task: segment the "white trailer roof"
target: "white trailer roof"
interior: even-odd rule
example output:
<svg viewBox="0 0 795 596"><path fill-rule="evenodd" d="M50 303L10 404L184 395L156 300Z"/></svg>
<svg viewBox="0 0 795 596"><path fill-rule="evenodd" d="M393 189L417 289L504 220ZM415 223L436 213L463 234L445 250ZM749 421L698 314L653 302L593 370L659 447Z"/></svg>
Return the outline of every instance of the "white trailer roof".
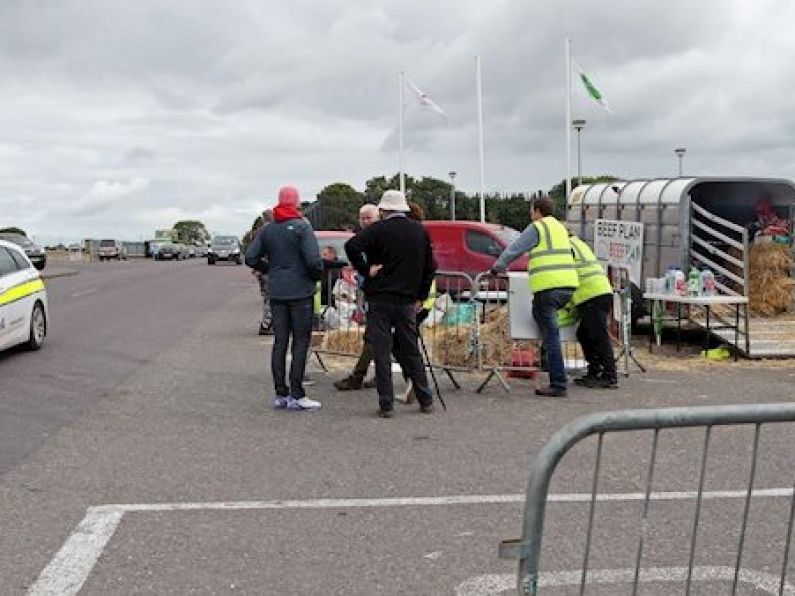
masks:
<svg viewBox="0 0 795 596"><path fill-rule="evenodd" d="M739 177L684 177L676 178L641 179L626 181L618 181L577 186L572 192L569 202L570 206L582 205L615 204L679 204L688 193L692 187L703 182L749 183L758 183L768 185L783 185L788 188L787 193L791 194L794 185L791 181L782 179L753 178Z"/></svg>

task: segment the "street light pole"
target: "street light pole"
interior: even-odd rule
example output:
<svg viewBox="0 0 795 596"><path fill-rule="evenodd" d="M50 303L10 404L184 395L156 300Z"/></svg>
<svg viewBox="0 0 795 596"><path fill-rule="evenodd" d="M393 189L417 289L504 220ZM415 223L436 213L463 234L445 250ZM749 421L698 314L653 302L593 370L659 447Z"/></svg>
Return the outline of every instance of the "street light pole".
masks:
<svg viewBox="0 0 795 596"><path fill-rule="evenodd" d="M457 174L455 171L450 171L449 176L451 181L450 202L450 220L455 222L456 218L455 197L455 178Z"/></svg>
<svg viewBox="0 0 795 596"><path fill-rule="evenodd" d="M683 158L686 152L686 148L682 147L674 149L674 151L678 158L678 174L681 178L683 174Z"/></svg>
<svg viewBox="0 0 795 596"><path fill-rule="evenodd" d="M572 126L577 132L577 162L578 182L578 186L582 186L581 159L581 130L586 126L586 120L582 119L576 119L572 121Z"/></svg>

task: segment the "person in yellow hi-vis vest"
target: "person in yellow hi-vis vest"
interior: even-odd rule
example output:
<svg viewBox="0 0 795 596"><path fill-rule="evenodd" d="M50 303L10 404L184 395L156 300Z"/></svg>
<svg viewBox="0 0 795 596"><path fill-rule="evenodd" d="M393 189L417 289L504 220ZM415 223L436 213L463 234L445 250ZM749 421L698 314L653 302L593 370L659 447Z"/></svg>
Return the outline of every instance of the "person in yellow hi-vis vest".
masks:
<svg viewBox="0 0 795 596"><path fill-rule="evenodd" d="M534 200L531 209L531 223L513 243L505 249L492 267L491 272L495 274L505 271L508 265L525 253L529 253L529 283L533 298L532 313L542 335L542 346L546 351L549 374L549 386L535 390L536 395L556 397L565 397L567 393L567 382L556 313L569 302L579 285L578 277L568 231L553 215L554 205L549 197L541 197Z"/></svg>
<svg viewBox="0 0 795 596"><path fill-rule="evenodd" d="M586 376L575 379L575 384L590 388L607 389L614 389L618 387L616 366L608 329L608 320L613 304L613 289L601 263L597 260L593 252L587 244L575 235L569 237L573 250L579 281L579 286L572 296L572 303L577 309L580 319L577 337L588 365Z"/></svg>

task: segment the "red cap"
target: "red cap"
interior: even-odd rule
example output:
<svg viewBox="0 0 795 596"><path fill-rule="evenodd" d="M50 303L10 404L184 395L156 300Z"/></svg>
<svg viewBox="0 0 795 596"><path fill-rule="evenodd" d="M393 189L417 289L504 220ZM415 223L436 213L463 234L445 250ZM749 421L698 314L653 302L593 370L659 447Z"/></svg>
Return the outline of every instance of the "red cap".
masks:
<svg viewBox="0 0 795 596"><path fill-rule="evenodd" d="M280 188L278 196L278 205L286 207L298 207L300 204L299 192L297 188L290 186L287 186Z"/></svg>

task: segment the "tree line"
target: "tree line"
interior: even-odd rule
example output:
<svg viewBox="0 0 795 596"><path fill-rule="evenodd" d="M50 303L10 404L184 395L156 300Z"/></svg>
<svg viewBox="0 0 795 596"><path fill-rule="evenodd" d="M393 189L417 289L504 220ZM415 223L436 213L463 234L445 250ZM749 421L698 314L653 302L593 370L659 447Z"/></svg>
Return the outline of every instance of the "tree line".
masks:
<svg viewBox="0 0 795 596"><path fill-rule="evenodd" d="M399 174L388 178L382 175L366 180L363 192L344 182L336 182L328 185L321 190L314 201L301 202L302 211L315 230L356 230L358 226L358 209L366 203L377 204L385 190L399 189ZM529 224L529 209L532 199L541 195L549 195L556 205L556 216L565 218L565 179L546 191L541 190L529 193L485 194L486 222L508 226L521 231ZM425 212L426 219L437 220L451 220L450 204L453 187L449 182L429 176L418 178L408 175L404 175L407 198L419 204ZM480 211L478 195L471 195L455 189L455 204L456 220L479 221ZM248 244L262 224L262 216L258 215L243 237L244 244ZM582 177L583 184L616 181L616 177L610 174L593 177ZM578 184L578 179L571 178L572 189Z"/></svg>
<svg viewBox="0 0 795 596"><path fill-rule="evenodd" d="M319 192L315 201L302 203L303 211L315 229L355 229L358 225L358 209L365 203L377 204L384 190L399 188L399 177L396 173L391 179L384 176L373 177L366 181L362 192L347 183L339 182L328 185ZM450 182L428 176L417 178L405 174L405 186L407 198L417 203L424 209L427 219L438 220L451 220L451 195L455 191L455 215L457 220L480 220L479 197L454 189ZM534 197L548 195L555 201L558 217L565 217L565 179L546 191L540 190L528 193L486 194L485 201L486 221L511 227L520 230L524 229L529 221L529 203ZM615 176L603 176L583 178L583 184L617 180ZM577 180L572 178L572 187L576 186Z"/></svg>

